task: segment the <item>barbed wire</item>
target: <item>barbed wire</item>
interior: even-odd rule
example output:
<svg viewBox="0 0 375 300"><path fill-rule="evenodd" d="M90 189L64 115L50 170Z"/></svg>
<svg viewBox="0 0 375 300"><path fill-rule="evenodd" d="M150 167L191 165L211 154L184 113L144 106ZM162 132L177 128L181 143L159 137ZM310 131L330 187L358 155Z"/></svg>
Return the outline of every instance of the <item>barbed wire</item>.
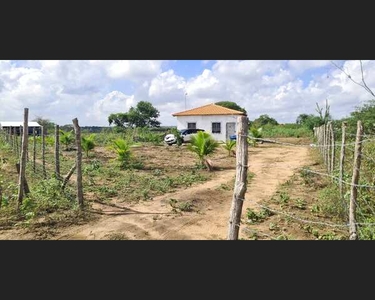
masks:
<svg viewBox="0 0 375 300"><path fill-rule="evenodd" d="M322 145L317 143L303 144L297 144L285 142L281 142L281 141L267 139L261 138L255 138L249 135L243 135L241 134L240 136L246 137L252 140L260 141L265 142L289 146L301 147L318 148L326 148L324 147L331 148L333 144ZM365 139L361 141L358 143L363 143L371 141L375 141L375 139ZM355 142L351 142L353 143L345 143L344 146L356 145L357 143ZM334 147L341 147L343 143L334 143Z"/></svg>
<svg viewBox="0 0 375 300"><path fill-rule="evenodd" d="M333 227L342 228L349 227L350 225L349 223L343 224L338 224L325 222L319 221L309 220L298 217L294 215L289 214L285 212L270 208L270 207L257 203L253 203L257 206L272 212L272 213L277 214L283 215L289 218L294 219L303 223L307 223L312 224L325 226L329 227ZM375 223L369 222L370 223L360 222L356 222L355 225L366 226L375 226ZM243 201L246 199L237 199ZM246 223L250 223L252 222L248 222Z"/></svg>

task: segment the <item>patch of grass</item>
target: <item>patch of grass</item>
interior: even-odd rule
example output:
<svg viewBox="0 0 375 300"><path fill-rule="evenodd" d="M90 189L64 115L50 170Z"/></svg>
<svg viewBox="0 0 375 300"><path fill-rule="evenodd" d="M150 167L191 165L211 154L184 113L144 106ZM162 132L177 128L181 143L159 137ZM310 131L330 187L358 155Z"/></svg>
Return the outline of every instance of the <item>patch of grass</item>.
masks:
<svg viewBox="0 0 375 300"><path fill-rule="evenodd" d="M123 233L112 233L105 236L109 239L107 240L129 240L129 238Z"/></svg>
<svg viewBox="0 0 375 300"><path fill-rule="evenodd" d="M220 190L224 190L228 191L233 190L226 184L222 184L217 188Z"/></svg>
<svg viewBox="0 0 375 300"><path fill-rule="evenodd" d="M98 186L96 190L105 197L114 197L118 195L118 191L112 188L105 185L101 186Z"/></svg>
<svg viewBox="0 0 375 300"><path fill-rule="evenodd" d="M338 218L343 219L346 217L347 213L345 206L344 207L343 202L340 198L340 196L339 191L337 186L331 185L321 190L319 193L318 205L319 205L321 212L330 217L334 216L335 217L340 217Z"/></svg>
<svg viewBox="0 0 375 300"><path fill-rule="evenodd" d="M272 231L279 231L280 229L279 225L275 223L271 222L269 225L269 230Z"/></svg>
<svg viewBox="0 0 375 300"><path fill-rule="evenodd" d="M248 171L247 174L247 183L249 184L254 177L255 177L255 173Z"/></svg>
<svg viewBox="0 0 375 300"><path fill-rule="evenodd" d="M263 136L272 138L277 137L294 137L299 138L303 137L307 138L311 138L313 132L307 128L301 125L297 124L293 124L275 125L268 124L263 126Z"/></svg>
<svg viewBox="0 0 375 300"><path fill-rule="evenodd" d="M304 210L306 209L307 204L306 200L299 198L298 197L295 201L294 206L295 207L299 209Z"/></svg>
<svg viewBox="0 0 375 300"><path fill-rule="evenodd" d="M274 239L277 240L289 240L290 239L287 235L283 234L279 235Z"/></svg>
<svg viewBox="0 0 375 300"><path fill-rule="evenodd" d="M189 202L179 202L177 199L171 198L169 201L170 206L175 210L183 211L185 212L189 212L193 210L193 204Z"/></svg>
<svg viewBox="0 0 375 300"><path fill-rule="evenodd" d="M270 211L265 209L261 209L258 213L253 210L249 208L248 208L246 213L247 219L249 223L260 223L266 220L268 217L273 215L274 214Z"/></svg>
<svg viewBox="0 0 375 300"><path fill-rule="evenodd" d="M280 206L284 206L284 205L288 204L288 203L290 199L290 198L289 194L285 191L281 191L279 194L279 196L278 203L282 205Z"/></svg>

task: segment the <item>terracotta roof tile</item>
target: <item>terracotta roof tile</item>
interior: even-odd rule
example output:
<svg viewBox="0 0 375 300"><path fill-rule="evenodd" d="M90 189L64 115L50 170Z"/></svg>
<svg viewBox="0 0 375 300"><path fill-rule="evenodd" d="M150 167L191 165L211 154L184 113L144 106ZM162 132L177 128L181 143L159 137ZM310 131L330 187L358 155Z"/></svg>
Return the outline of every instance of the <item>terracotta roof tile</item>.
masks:
<svg viewBox="0 0 375 300"><path fill-rule="evenodd" d="M220 106L213 103L211 104L210 104L199 107L184 111L172 114L172 116L184 116L203 115L244 115L244 113L243 112L231 109L221 106Z"/></svg>

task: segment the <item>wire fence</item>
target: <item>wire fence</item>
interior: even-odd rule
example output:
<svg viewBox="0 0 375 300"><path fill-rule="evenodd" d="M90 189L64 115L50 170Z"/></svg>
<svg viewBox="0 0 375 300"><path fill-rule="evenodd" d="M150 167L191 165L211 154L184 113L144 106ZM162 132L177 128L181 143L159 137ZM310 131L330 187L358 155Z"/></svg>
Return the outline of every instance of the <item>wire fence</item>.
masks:
<svg viewBox="0 0 375 300"><path fill-rule="evenodd" d="M363 129L362 122L359 121L357 125L357 134L346 133L346 123L342 123L342 128L338 128L334 129L331 122L314 129L314 143L293 143L281 141L274 139L255 138L249 135L242 135L250 140L260 141L282 146L301 147L315 149L321 157L327 172L320 170L314 170L310 168L280 165L270 167L288 168L330 179L330 182L338 188L341 200L341 208L346 212L345 221L337 224L315 220L310 220L305 217L294 215L260 204L256 204L259 208L267 210L275 214L303 223L347 229L349 229L349 239L368 238L375 240L375 135L363 134Z"/></svg>
<svg viewBox="0 0 375 300"><path fill-rule="evenodd" d="M28 136L28 147L26 165L26 182L32 182L34 185L43 180L49 180L53 178L60 180L62 183L64 178L75 163L75 152L70 152L74 159L69 158L60 150L59 139L57 139L58 147L56 147L56 138L52 135L46 135L43 137L35 132ZM16 164L20 162L22 139L22 128L15 130L16 128L9 128L0 130L0 142L5 151L9 153L8 157L1 158L4 161L10 161L9 157L15 157ZM17 176L17 181L12 178L7 178L8 184L0 188L2 191L2 197L9 198L14 194L15 185L9 183L12 181L17 182L18 180L18 176L16 172L16 165L14 165L14 176ZM56 174L56 162L57 158L60 164L60 170L61 174ZM73 187L73 182L67 182L67 189Z"/></svg>

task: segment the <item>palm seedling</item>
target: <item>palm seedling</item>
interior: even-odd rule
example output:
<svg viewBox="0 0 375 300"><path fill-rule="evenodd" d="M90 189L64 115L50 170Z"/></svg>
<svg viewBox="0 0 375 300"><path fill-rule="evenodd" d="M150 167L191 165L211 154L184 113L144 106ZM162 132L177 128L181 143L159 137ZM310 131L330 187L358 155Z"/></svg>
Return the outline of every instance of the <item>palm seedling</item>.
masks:
<svg viewBox="0 0 375 300"><path fill-rule="evenodd" d="M94 140L96 135L92 134L86 137L82 137L82 148L85 152L87 158L89 155L89 151L93 150L95 146Z"/></svg>
<svg viewBox="0 0 375 300"><path fill-rule="evenodd" d="M236 141L234 140L227 140L223 146L224 149L228 151L228 156L231 156L231 154L233 151L233 149L236 145Z"/></svg>
<svg viewBox="0 0 375 300"><path fill-rule="evenodd" d="M69 149L69 145L73 143L74 140L73 131L68 131L68 132L61 130L60 131L60 142L65 145L65 150L68 151Z"/></svg>
<svg viewBox="0 0 375 300"><path fill-rule="evenodd" d="M191 137L190 144L188 145L188 149L193 152L197 154L199 161L201 165L206 165L206 166L210 172L213 168L211 163L207 158L207 156L215 152L219 145L217 141L208 133L207 132L199 131L199 132Z"/></svg>

